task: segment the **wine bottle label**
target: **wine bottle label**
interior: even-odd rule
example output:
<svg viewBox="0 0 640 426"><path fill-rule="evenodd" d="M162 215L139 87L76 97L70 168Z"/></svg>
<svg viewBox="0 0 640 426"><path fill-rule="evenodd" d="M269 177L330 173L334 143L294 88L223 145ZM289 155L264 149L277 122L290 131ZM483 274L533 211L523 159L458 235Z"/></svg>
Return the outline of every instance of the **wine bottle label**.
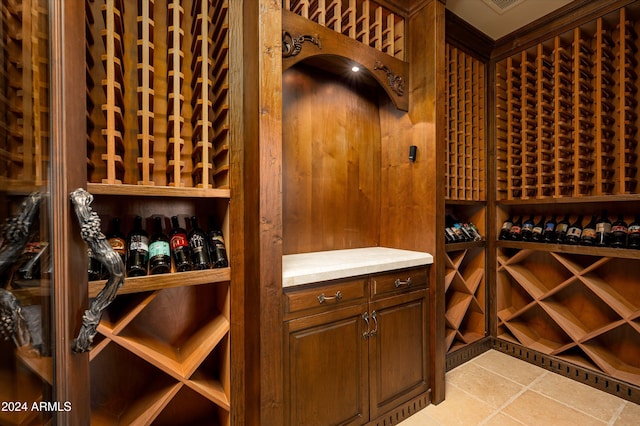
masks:
<svg viewBox="0 0 640 426"><path fill-rule="evenodd" d="M510 231L512 234L516 234L521 232L522 228L516 225L512 226Z"/></svg>
<svg viewBox="0 0 640 426"><path fill-rule="evenodd" d="M543 228L539 226L537 226L533 228L532 231L533 234L542 234L543 230Z"/></svg>
<svg viewBox="0 0 640 426"><path fill-rule="evenodd" d="M171 250L175 250L181 247L188 247L189 243L185 234L184 234L178 233L180 234L175 234L171 237L170 242L170 246Z"/></svg>
<svg viewBox="0 0 640 426"><path fill-rule="evenodd" d="M132 235L129 247L131 251L144 251L148 252L149 248L148 241L148 237L142 236L144 235Z"/></svg>
<svg viewBox="0 0 640 426"><path fill-rule="evenodd" d="M201 249L205 244L205 238L202 236L198 234L193 234L195 235L192 235L189 241L190 246L195 250Z"/></svg>
<svg viewBox="0 0 640 426"><path fill-rule="evenodd" d="M531 223L525 223L522 227L522 231L529 230L533 230L531 229L535 226Z"/></svg>
<svg viewBox="0 0 640 426"><path fill-rule="evenodd" d="M628 228L625 226L621 225L617 225L612 227L612 232L615 232L628 233Z"/></svg>
<svg viewBox="0 0 640 426"><path fill-rule="evenodd" d="M108 241L114 251L121 253L125 251L125 249L126 243L124 239L115 237L114 238L110 238Z"/></svg>
<svg viewBox="0 0 640 426"><path fill-rule="evenodd" d="M599 233L610 233L611 231L611 224L609 223L600 223L596 224L596 232Z"/></svg>
<svg viewBox="0 0 640 426"><path fill-rule="evenodd" d="M513 224L512 222L506 221L503 224L501 229L506 230L510 230L512 228Z"/></svg>
<svg viewBox="0 0 640 426"><path fill-rule="evenodd" d="M553 232L555 228L555 223L551 222L550 222L545 225L545 231L549 232Z"/></svg>
<svg viewBox="0 0 640 426"><path fill-rule="evenodd" d="M156 241L151 243L149 247L149 253L151 258L158 256L170 256L170 246L168 242L164 241Z"/></svg>
<svg viewBox="0 0 640 426"><path fill-rule="evenodd" d="M640 225L633 225L628 228L628 233L631 234L636 234L640 233Z"/></svg>
<svg viewBox="0 0 640 426"><path fill-rule="evenodd" d="M596 230L592 228L585 228L582 232L582 237L585 238L595 238L596 236Z"/></svg>
<svg viewBox="0 0 640 426"><path fill-rule="evenodd" d="M562 233L567 231L568 229L568 224L564 223L559 223L557 227L556 232L562 232Z"/></svg>
<svg viewBox="0 0 640 426"><path fill-rule="evenodd" d="M582 233L582 231L580 228L576 227L572 227L568 229L567 234L568 237L580 237Z"/></svg>

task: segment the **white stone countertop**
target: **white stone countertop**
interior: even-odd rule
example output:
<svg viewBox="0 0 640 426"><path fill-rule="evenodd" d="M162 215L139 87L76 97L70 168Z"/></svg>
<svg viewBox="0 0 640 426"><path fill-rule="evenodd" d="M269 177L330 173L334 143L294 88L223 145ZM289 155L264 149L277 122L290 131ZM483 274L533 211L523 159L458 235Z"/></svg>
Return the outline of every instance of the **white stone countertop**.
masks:
<svg viewBox="0 0 640 426"><path fill-rule="evenodd" d="M433 256L429 253L380 247L349 249L286 255L283 256L283 284L284 288L298 285L368 274L432 264Z"/></svg>

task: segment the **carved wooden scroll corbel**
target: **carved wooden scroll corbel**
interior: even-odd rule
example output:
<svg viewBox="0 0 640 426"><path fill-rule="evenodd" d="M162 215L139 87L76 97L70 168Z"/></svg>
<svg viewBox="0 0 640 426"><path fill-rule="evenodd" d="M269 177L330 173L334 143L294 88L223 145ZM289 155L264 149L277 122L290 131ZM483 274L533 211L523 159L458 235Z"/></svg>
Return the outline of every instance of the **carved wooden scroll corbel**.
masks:
<svg viewBox="0 0 640 426"><path fill-rule="evenodd" d="M114 251L101 230L99 217L90 206L94 197L84 189L80 188L73 191L70 195L81 229L81 236L92 251L94 256L104 265L109 275L105 286L91 303L89 309L84 312L82 326L76 338L72 344L72 350L78 353L88 351L95 336L102 313L115 298L118 290L124 284L124 265L120 256Z"/></svg>
<svg viewBox="0 0 640 426"><path fill-rule="evenodd" d="M309 35L301 35L294 37L287 31L283 31L282 36L282 57L286 58L298 55L301 51L303 46L302 46L305 41L309 41L318 47L318 49L323 49L318 35L313 36Z"/></svg>
<svg viewBox="0 0 640 426"><path fill-rule="evenodd" d="M387 77L388 84L393 92L399 96L403 96L404 92L404 82L402 77L394 74L389 68L377 60L374 65L374 70L379 70L385 72Z"/></svg>

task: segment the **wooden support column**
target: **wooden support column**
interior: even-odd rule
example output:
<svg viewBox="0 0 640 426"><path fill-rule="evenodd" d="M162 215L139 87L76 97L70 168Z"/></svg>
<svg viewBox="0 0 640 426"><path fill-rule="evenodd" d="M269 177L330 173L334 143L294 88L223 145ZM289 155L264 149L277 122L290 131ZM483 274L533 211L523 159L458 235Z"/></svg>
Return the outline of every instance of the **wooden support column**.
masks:
<svg viewBox="0 0 640 426"><path fill-rule="evenodd" d="M78 6L76 1L69 0L50 2L51 44L51 115L52 126L51 151L57 154L51 156L51 182L50 205L52 220L51 238L53 258L53 288L55 341L54 354L54 401L71 402L72 410L68 412L61 411L56 414L56 424L83 426L90 424L89 371L89 353L74 354L71 349L71 343L79 329L88 301L87 295L86 246L81 239L79 227L69 199L70 191L86 185L86 122L78 117L85 117L85 42L84 8Z"/></svg>

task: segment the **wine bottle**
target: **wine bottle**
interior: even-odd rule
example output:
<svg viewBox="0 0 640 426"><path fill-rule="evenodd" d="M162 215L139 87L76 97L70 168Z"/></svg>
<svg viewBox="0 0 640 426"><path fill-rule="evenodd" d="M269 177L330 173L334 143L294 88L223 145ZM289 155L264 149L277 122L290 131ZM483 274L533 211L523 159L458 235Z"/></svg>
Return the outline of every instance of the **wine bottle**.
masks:
<svg viewBox="0 0 640 426"><path fill-rule="evenodd" d="M512 225L509 232L509 236L511 240L515 240L517 241L522 239L522 216L520 216Z"/></svg>
<svg viewBox="0 0 640 426"><path fill-rule="evenodd" d="M209 228L207 233L211 259L214 268L222 268L228 266L228 260L222 231L216 226L213 217L209 217Z"/></svg>
<svg viewBox="0 0 640 426"><path fill-rule="evenodd" d="M546 243L551 243L555 242L556 238L556 233L555 235L556 227L556 215L553 215L552 218L545 223L543 234L543 241Z"/></svg>
<svg viewBox="0 0 640 426"><path fill-rule="evenodd" d="M180 227L177 216L172 216L171 220L172 224L172 229L169 235L171 252L174 260L175 270L180 272L193 270L193 265L191 261L191 253L187 236L186 230Z"/></svg>
<svg viewBox="0 0 640 426"><path fill-rule="evenodd" d="M575 222L569 226L567 231L565 243L568 244L579 244L581 238L582 230L582 225L583 215L579 215Z"/></svg>
<svg viewBox="0 0 640 426"><path fill-rule="evenodd" d="M591 246L595 245L596 239L596 228L598 221L597 215L592 215L592 217L588 224L583 228L580 241L581 245Z"/></svg>
<svg viewBox="0 0 640 426"><path fill-rule="evenodd" d="M523 241L531 241L532 230L534 226L534 216L532 213L528 219L523 222L522 228L521 232Z"/></svg>
<svg viewBox="0 0 640 426"><path fill-rule="evenodd" d="M125 235L121 231L121 223L120 219L116 217L112 219L110 231L107 237L107 239L113 250L118 254L119 254L123 262L123 265L126 265L126 239Z"/></svg>
<svg viewBox="0 0 640 426"><path fill-rule="evenodd" d="M541 216L540 220L535 224L531 231L531 235L530 240L534 242L541 242L543 239L543 234L545 226L545 222L546 218L545 216Z"/></svg>
<svg viewBox="0 0 640 426"><path fill-rule="evenodd" d="M147 275L149 252L149 242L148 235L142 227L142 219L140 216L136 216L134 220L134 227L128 236L127 245L127 275L131 277Z"/></svg>
<svg viewBox="0 0 640 426"><path fill-rule="evenodd" d="M633 222L629 225L628 230L628 243L627 247L630 249L640 249L640 214L636 214Z"/></svg>
<svg viewBox="0 0 640 426"><path fill-rule="evenodd" d="M192 261L195 269L199 270L208 269L210 268L209 248L208 249L207 237L203 230L199 227L196 216L191 216L191 228L188 235L189 247L190 245L192 256Z"/></svg>
<svg viewBox="0 0 640 426"><path fill-rule="evenodd" d="M619 214L617 220L612 223L611 242L611 246L617 248L625 248L627 244L628 229L628 225L624 220L624 216L621 214Z"/></svg>
<svg viewBox="0 0 640 426"><path fill-rule="evenodd" d="M150 239L149 250L149 261L151 274L162 274L170 272L171 266L171 255L169 239L163 232L162 217L156 216L154 219L154 232Z"/></svg>
<svg viewBox="0 0 640 426"><path fill-rule="evenodd" d="M555 238L557 243L562 244L566 241L566 237L569 226L570 225L569 220L570 215L566 214L563 220L562 220L557 224L555 234Z"/></svg>
<svg viewBox="0 0 640 426"><path fill-rule="evenodd" d="M513 225L513 215L510 215L508 219L506 219L503 223L500 231L499 238L501 240L506 240L510 239L510 231Z"/></svg>
<svg viewBox="0 0 640 426"><path fill-rule="evenodd" d="M596 238L595 245L601 247L605 247L610 245L611 231L612 224L608 217L608 213L606 209L602 212L602 216L596 225Z"/></svg>

